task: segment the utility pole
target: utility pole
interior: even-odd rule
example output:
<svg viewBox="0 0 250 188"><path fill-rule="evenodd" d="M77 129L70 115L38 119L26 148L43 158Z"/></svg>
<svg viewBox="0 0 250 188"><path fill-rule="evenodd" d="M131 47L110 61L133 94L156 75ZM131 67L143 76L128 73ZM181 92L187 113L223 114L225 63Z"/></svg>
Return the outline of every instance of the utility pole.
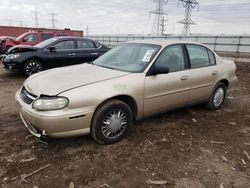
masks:
<svg viewBox="0 0 250 188"><path fill-rule="evenodd" d="M8 25L11 26L12 26L12 20L10 18L8 21Z"/></svg>
<svg viewBox="0 0 250 188"><path fill-rule="evenodd" d="M197 24L193 21L192 21L191 17L191 13L192 9L196 7L197 5L199 9L199 3L195 0L179 0L178 2L182 1L183 6L185 9L185 18L177 23L185 24L184 25L183 34L185 35L189 35L190 33L190 25L192 25Z"/></svg>
<svg viewBox="0 0 250 188"><path fill-rule="evenodd" d="M165 16L162 16L160 27L161 27L161 35L164 35L165 33L165 28L166 24L164 23L168 20L165 20Z"/></svg>
<svg viewBox="0 0 250 188"><path fill-rule="evenodd" d="M23 26L23 21L21 20L19 20L19 23L22 28Z"/></svg>
<svg viewBox="0 0 250 188"><path fill-rule="evenodd" d="M156 3L156 9L152 11L150 11L150 14L155 14L156 22L157 24L156 33L158 37L160 34L161 20L164 15L169 15L163 10L163 6L167 4L168 0L153 0L154 3Z"/></svg>
<svg viewBox="0 0 250 188"><path fill-rule="evenodd" d="M86 36L90 35L89 34L89 28L87 24L86 29Z"/></svg>
<svg viewBox="0 0 250 188"><path fill-rule="evenodd" d="M55 29L56 28L55 23L56 19L55 18L56 14L54 13L50 13L51 17L52 28Z"/></svg>
<svg viewBox="0 0 250 188"><path fill-rule="evenodd" d="M36 11L31 12L34 14L34 18L33 18L35 21L35 27L38 28L39 26L38 12Z"/></svg>

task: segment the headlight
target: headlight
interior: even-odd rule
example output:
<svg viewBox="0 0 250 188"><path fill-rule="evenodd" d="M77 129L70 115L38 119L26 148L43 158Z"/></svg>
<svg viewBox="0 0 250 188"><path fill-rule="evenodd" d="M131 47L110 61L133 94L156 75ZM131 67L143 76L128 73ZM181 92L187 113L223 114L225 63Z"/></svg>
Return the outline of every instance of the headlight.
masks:
<svg viewBox="0 0 250 188"><path fill-rule="evenodd" d="M6 59L15 59L21 56L22 55L18 53L16 54L11 54L6 57Z"/></svg>
<svg viewBox="0 0 250 188"><path fill-rule="evenodd" d="M66 107L68 105L69 101L67 98L63 97L41 97L43 98L39 98L35 100L32 106L32 108L43 111L56 110L62 109Z"/></svg>

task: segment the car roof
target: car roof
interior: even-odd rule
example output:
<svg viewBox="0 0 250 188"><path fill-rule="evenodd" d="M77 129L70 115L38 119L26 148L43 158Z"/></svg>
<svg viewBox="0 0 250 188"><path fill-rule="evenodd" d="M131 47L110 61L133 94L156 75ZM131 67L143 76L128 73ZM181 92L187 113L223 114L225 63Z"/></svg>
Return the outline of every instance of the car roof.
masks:
<svg viewBox="0 0 250 188"><path fill-rule="evenodd" d="M86 39L88 38L74 36L58 36L53 38L60 39ZM90 40L92 39L87 39Z"/></svg>
<svg viewBox="0 0 250 188"><path fill-rule="evenodd" d="M166 39L161 39L149 40L145 39L147 40L142 40L128 41L125 43L134 43L149 44L161 45L163 47L175 44L196 44L205 46L202 43L190 41L182 41L178 40Z"/></svg>

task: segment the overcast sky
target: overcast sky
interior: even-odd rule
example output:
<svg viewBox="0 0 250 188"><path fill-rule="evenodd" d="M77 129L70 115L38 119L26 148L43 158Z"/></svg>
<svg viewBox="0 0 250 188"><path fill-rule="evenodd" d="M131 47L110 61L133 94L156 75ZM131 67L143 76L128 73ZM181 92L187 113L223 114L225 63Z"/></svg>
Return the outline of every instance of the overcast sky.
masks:
<svg viewBox="0 0 250 188"><path fill-rule="evenodd" d="M0 25L13 25L35 26L34 14L33 11L38 11L39 26L48 28L52 27L50 13L56 13L56 28L68 28L82 30L86 30L87 24L89 28L89 34L149 34L155 31L155 19L154 15L150 15L148 11L155 10L155 5L153 0L0 0ZM194 8L192 12L192 20L198 24L191 26L191 33L216 34L250 34L250 0L198 0L200 5L199 8ZM184 18L185 8L184 9L181 2L178 6L178 0L169 0L164 9L168 14L168 20L166 23L166 29L165 33L169 34L173 33L178 34L182 33L183 25L176 22Z"/></svg>

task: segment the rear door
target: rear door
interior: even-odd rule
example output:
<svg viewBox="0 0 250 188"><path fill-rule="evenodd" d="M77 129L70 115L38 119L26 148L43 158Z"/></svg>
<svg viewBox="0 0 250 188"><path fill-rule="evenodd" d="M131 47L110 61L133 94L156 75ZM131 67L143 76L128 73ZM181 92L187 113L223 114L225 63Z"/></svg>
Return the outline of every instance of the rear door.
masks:
<svg viewBox="0 0 250 188"><path fill-rule="evenodd" d="M170 72L167 74L160 74L156 75L146 76L145 83L145 89L144 110L144 116L148 116L171 109L176 108L180 106L186 105L188 101L189 88L189 70L187 70L187 63L184 52L184 46L180 44L176 45L173 45L165 48L161 53L153 66L164 66L168 67Z"/></svg>
<svg viewBox="0 0 250 188"><path fill-rule="evenodd" d="M190 62L190 74L189 78L191 90L190 91L189 99L189 103L192 103L204 101L208 99L213 89L215 83L218 77L217 67L216 65L215 58L214 54L210 50L203 46L194 44L186 44L186 47Z"/></svg>

